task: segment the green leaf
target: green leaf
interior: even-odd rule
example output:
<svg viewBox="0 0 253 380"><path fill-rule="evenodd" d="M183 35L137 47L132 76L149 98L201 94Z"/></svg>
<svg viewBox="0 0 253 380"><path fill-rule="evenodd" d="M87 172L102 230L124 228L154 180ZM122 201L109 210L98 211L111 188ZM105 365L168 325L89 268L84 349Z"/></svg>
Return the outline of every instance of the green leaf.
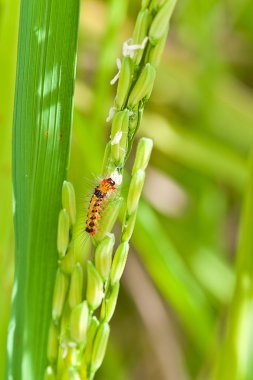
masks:
<svg viewBox="0 0 253 380"><path fill-rule="evenodd" d="M8 378L21 379L42 379L46 366L46 354L49 323L51 315L53 287L57 263L57 254L56 247L58 214L60 209L62 184L65 178L68 161L72 118L73 90L75 71L79 4L79 0L21 0L21 7L16 88L13 133L13 175L14 197L14 217L16 248L16 263L12 310L8 341Z"/></svg>
<svg viewBox="0 0 253 380"><path fill-rule="evenodd" d="M18 31L19 7L19 0L5 0L0 2L0 94L0 190L0 259L1 263L0 274L0 291L1 295L0 302L0 347L6 347L7 333L11 299L11 287L13 279L13 236L12 213L11 198L12 194L11 179L11 138L15 84L16 62ZM6 350L2 348L0 358L0 379L4 378L6 358Z"/></svg>
<svg viewBox="0 0 253 380"><path fill-rule="evenodd" d="M159 221L154 212L146 203L140 201L136 222L136 227L133 236L133 240L134 244L142 258L144 264L151 276L158 289L167 301L173 307L182 323L183 327L190 337L196 348L201 352L205 352L208 346L214 325L213 324L213 314L206 295L190 272L179 254L166 235L163 225ZM198 326L198 333L196 333L196 326Z"/></svg>
<svg viewBox="0 0 253 380"><path fill-rule="evenodd" d="M232 301L230 306L227 324L227 329L222 354L219 358L219 367L215 379L221 378L235 380L250 380L252 377L252 360L253 356L252 341L253 327L252 329L253 313L252 293L253 283L253 259L252 255L253 247L252 224L253 220L253 150L249 162L249 180L246 188L240 223L240 232L238 244L238 249L236 259L236 273L237 281Z"/></svg>

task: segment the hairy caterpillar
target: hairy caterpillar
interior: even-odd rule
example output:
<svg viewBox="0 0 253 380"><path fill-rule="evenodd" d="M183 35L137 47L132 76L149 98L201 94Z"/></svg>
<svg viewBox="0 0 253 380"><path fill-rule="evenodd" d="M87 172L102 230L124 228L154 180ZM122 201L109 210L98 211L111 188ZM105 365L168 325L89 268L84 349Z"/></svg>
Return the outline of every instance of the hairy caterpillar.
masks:
<svg viewBox="0 0 253 380"><path fill-rule="evenodd" d="M102 180L95 188L90 200L86 221L86 226L85 231L89 233L91 236L95 236L98 228L99 220L101 217L101 213L103 210L106 201L108 197L116 188L114 179L110 177Z"/></svg>

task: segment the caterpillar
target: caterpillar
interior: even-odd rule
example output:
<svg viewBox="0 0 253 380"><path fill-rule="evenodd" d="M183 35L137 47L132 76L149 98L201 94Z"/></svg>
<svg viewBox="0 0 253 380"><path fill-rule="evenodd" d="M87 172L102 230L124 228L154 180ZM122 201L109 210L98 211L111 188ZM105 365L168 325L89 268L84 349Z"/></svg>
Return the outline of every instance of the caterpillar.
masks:
<svg viewBox="0 0 253 380"><path fill-rule="evenodd" d="M101 213L103 210L106 201L108 197L116 188L115 184L115 180L111 177L99 181L100 182L95 188L90 200L86 221L86 226L85 231L89 233L92 236L96 235L100 217L101 219Z"/></svg>

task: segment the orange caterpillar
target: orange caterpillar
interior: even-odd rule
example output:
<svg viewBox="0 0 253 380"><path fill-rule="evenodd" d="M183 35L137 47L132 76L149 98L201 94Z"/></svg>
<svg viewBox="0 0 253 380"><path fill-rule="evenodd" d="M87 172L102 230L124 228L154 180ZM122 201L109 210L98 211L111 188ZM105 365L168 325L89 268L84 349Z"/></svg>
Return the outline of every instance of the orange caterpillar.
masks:
<svg viewBox="0 0 253 380"><path fill-rule="evenodd" d="M111 192L112 191L116 189L115 185L115 181L110 177L109 178L103 179L95 188L94 192L91 197L86 221L86 226L85 231L89 233L92 237L96 234L98 226L98 222L101 217L101 213L104 207L105 202L108 196Z"/></svg>

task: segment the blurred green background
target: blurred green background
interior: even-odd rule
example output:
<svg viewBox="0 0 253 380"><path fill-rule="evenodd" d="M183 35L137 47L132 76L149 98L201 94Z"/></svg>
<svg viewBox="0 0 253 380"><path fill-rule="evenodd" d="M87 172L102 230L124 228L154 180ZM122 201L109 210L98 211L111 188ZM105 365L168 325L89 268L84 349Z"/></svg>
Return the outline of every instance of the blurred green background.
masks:
<svg viewBox="0 0 253 380"><path fill-rule="evenodd" d="M252 21L253 7L251 0L202 0L198 2L179 0L173 16L166 48L158 71L153 93L145 111L139 134L154 138L154 147L127 266L123 279L117 309L111 324L111 336L104 363L97 375L97 379L123 380L127 379L166 380L205 379L215 377L222 380L232 378L214 374L222 361L226 329L229 312L235 308L231 302L236 281L236 257L241 208L248 178L248 158L253 136L253 48L253 25ZM77 193L78 205L82 207L83 190L86 179L100 174L102 158L110 127L105 121L115 95L115 88L108 83L117 72L116 58L121 56L121 44L130 37L141 1L112 0L108 1L87 0L81 2L79 37L73 130L69 175ZM11 203L11 130L15 73L19 2L14 0L0 0L0 261L0 310L1 375L4 367L4 342L6 338L13 269L13 241ZM253 372L248 368L238 379L253 379ZM127 162L130 171L133 157Z"/></svg>

